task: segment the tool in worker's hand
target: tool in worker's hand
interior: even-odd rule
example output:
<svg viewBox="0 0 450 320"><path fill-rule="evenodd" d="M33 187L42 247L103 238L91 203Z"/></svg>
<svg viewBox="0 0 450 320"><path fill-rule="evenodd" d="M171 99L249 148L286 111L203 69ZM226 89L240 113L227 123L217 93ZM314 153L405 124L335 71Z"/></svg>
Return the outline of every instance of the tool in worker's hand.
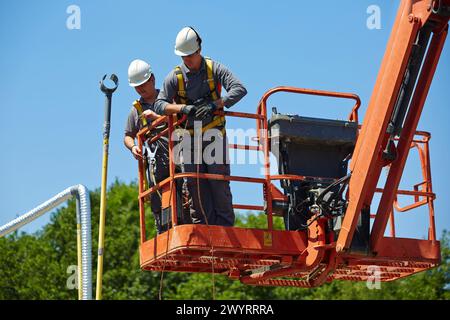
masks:
<svg viewBox="0 0 450 320"><path fill-rule="evenodd" d="M102 282L103 266L105 222L106 210L106 201L107 179L108 152L109 146L110 123L112 95L118 87L118 77L114 74L112 74L109 79L114 83L114 87L107 87L104 82L107 76L105 74L100 83L100 89L105 95L105 116L103 132L103 150L102 173L101 195L100 210L99 232L98 251L97 277L96 296L96 300L102 300Z"/></svg>
<svg viewBox="0 0 450 320"><path fill-rule="evenodd" d="M155 159L156 153L159 147L159 144L156 144L152 145L153 146L147 148L148 152L148 155L150 159ZM153 151L152 149L153 147Z"/></svg>

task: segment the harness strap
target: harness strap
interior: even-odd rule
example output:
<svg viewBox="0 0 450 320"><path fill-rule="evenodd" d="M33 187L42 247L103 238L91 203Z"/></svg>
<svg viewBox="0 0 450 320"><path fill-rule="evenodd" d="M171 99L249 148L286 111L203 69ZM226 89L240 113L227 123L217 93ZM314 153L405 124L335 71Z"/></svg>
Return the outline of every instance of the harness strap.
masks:
<svg viewBox="0 0 450 320"><path fill-rule="evenodd" d="M219 99L221 92L221 84L216 85L213 74L213 61L210 57L205 57L206 70L207 76L207 80L212 100L215 101ZM180 66L176 66L174 71L177 78L178 87L177 96L179 103L187 104L188 100L185 87L184 75L182 71ZM202 129L202 133L209 129L217 127L224 127L226 122L224 115L220 116L214 116L213 121L206 125ZM193 129L188 130L192 135ZM225 129L220 130L224 133Z"/></svg>
<svg viewBox="0 0 450 320"><path fill-rule="evenodd" d="M206 66L207 74L207 79L210 91L211 96L213 101L215 101L219 99L221 92L221 86L219 82L219 84L216 91L216 86L213 75L213 62L211 58L207 57L205 57ZM205 127L209 128L204 130L207 130L213 128L217 126L225 126L226 121L224 116L215 116L213 121ZM209 126L209 125L214 123L214 125L210 127ZM218 95L217 93L219 93L219 97Z"/></svg>
<svg viewBox="0 0 450 320"><path fill-rule="evenodd" d="M218 127L222 127L221 131L223 135L225 132L225 117L223 116L216 116L215 115L214 120L202 127L202 133L210 129ZM194 129L189 129L188 131L192 136L194 133Z"/></svg>
<svg viewBox="0 0 450 320"><path fill-rule="evenodd" d="M183 104L187 104L187 97L185 87L184 76L180 67L178 65L175 69L175 74L177 78L178 86L178 88L177 95L180 101L179 102Z"/></svg>
<svg viewBox="0 0 450 320"><path fill-rule="evenodd" d="M210 91L211 96L213 101L214 101L218 100L218 96L216 90L215 83L213 75L213 62L209 57L205 57L206 66L207 74L207 79Z"/></svg>
<svg viewBox="0 0 450 320"><path fill-rule="evenodd" d="M133 102L133 106L136 110L138 114L139 120L143 129L145 127L148 125L147 119L143 116L142 117L143 112L143 108L142 105L138 99ZM149 170L149 162L145 150L144 151L144 157L143 159L145 171ZM149 183L148 181L147 174L144 174L144 190L147 190L149 187Z"/></svg>
<svg viewBox="0 0 450 320"><path fill-rule="evenodd" d="M135 100L133 103L134 108L136 109L141 123L142 127L146 127L148 123L146 118L142 116L143 112L143 108L139 100Z"/></svg>

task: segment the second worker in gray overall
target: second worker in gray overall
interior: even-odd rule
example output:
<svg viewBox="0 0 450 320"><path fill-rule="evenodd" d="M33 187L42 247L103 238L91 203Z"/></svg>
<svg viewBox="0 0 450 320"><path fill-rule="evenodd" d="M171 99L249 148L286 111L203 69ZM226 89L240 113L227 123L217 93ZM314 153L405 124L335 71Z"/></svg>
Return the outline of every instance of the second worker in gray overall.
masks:
<svg viewBox="0 0 450 320"><path fill-rule="evenodd" d="M152 154L151 158L146 152L142 152L139 147L135 142L136 137L138 132L160 116L154 112L154 103L158 94L159 90L155 88L155 77L149 64L142 60L137 59L131 62L128 71L129 82L130 86L134 88L141 98L134 101L125 125L125 129L124 144L131 152L137 160L141 160L141 154L145 154L149 161L146 161L146 180L149 185L145 187L151 187L160 182L169 176L169 163L168 138L164 136L147 147ZM169 226L168 216L165 220L162 214L161 201L159 192L153 192L150 197L151 207L155 222L156 229L158 234L166 231ZM187 213L181 208L181 203L179 203L180 210L182 210L181 221L177 221L180 224L192 222ZM176 190L178 194L182 194L182 181L177 182ZM165 128L164 124L159 128L155 128L154 132L159 132Z"/></svg>

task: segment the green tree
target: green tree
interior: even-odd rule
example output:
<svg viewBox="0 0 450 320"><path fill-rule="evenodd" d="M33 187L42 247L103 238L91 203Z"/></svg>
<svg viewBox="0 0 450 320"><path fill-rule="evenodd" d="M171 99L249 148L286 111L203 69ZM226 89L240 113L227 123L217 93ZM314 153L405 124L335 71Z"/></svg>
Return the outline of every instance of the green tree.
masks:
<svg viewBox="0 0 450 320"><path fill-rule="evenodd" d="M441 239L442 263L439 267L392 283L382 283L382 290L369 290L364 283L336 281L314 289L246 286L221 275L177 273L165 272L162 278L162 294L165 299L271 299L449 299L449 260L450 248L448 232L444 232ZM67 283L69 276L68 267L77 264L76 241L75 201L69 201L67 206L58 209L52 214L50 223L34 234L16 233L0 239L0 299L78 299L77 291L67 289ZM103 290L103 299L158 299L161 282L161 272L141 272L139 265L139 241L140 237L137 183L126 184L115 181L109 188L107 196L107 206ZM95 287L96 254L98 237L98 217L100 198L100 191L96 190L90 193L92 211L93 267L93 282ZM262 228L266 227L266 217L261 214L242 214L237 217L236 226ZM151 214L147 212L148 228L148 237L154 236L154 228L149 228L153 223ZM280 218L275 218L274 223L276 229L283 229L283 223Z"/></svg>

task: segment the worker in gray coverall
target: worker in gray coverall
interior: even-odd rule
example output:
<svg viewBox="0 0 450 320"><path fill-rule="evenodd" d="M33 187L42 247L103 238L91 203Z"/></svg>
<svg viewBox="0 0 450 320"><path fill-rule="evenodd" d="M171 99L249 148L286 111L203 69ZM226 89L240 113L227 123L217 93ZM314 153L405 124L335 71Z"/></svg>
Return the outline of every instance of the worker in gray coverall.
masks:
<svg viewBox="0 0 450 320"><path fill-rule="evenodd" d="M155 87L155 78L149 64L141 60L133 60L129 66L128 75L130 86L135 88L136 92L140 95L140 99L134 102L126 122L125 131L124 144L132 153L137 160L141 159L142 150L135 143L135 139L138 132L160 116L153 111L154 107L154 103L159 92ZM167 137L162 137L150 146L153 156L150 160L150 164L146 171L150 172L148 179L151 186L163 180L169 176L168 142ZM153 192L150 198L152 212L154 216L157 233L159 234L167 230L169 225L168 221L162 221L161 210L161 201L159 192ZM177 221L181 224L186 223L191 223L190 217L183 214L183 221ZM181 194L181 183L177 183L177 192ZM189 209L186 214L189 215Z"/></svg>
<svg viewBox="0 0 450 320"><path fill-rule="evenodd" d="M193 136L190 150L182 150L184 172L230 175L230 166L228 156L228 144L225 132L225 120L223 116L213 115L216 110L221 110L224 106L228 108L234 105L246 95L247 91L239 80L223 65L201 55L201 39L197 32L191 27L185 27L177 35L175 47L175 54L182 57L183 63L170 72L166 78L155 103L155 112L161 115L184 114L188 116L187 129L192 129L194 121L201 121L200 128L214 130L218 133L209 141L200 140L196 150ZM189 178L187 182L193 205L191 216L193 223L227 226L233 226L235 219L229 181L206 179ZM212 143L221 147L213 153L214 160L212 163L204 159L205 149ZM221 97L221 86L228 92ZM194 153L200 151L200 159Z"/></svg>

